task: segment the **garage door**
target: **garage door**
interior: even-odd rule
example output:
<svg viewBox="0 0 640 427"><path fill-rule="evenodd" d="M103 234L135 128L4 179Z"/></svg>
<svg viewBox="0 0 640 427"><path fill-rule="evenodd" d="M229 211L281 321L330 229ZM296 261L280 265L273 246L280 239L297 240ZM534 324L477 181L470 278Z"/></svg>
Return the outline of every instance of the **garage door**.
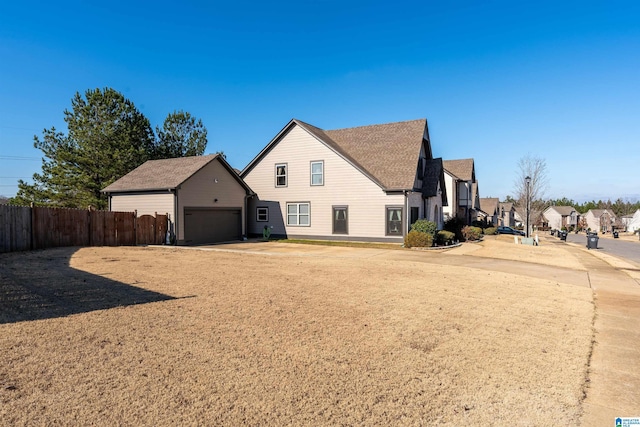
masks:
<svg viewBox="0 0 640 427"><path fill-rule="evenodd" d="M237 240L241 239L242 230L241 209L218 209L196 208L185 208L184 212L185 216L184 221L184 239L186 244L202 244L223 242Z"/></svg>

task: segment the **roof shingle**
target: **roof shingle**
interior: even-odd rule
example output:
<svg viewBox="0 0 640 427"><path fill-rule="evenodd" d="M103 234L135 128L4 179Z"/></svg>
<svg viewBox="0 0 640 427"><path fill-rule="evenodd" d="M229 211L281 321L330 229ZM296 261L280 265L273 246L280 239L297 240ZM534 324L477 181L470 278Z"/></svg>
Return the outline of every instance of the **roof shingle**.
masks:
<svg viewBox="0 0 640 427"><path fill-rule="evenodd" d="M443 163L444 169L452 174L461 180L466 181L475 181L474 172L474 160L471 158L468 159L450 160L444 160Z"/></svg>
<svg viewBox="0 0 640 427"><path fill-rule="evenodd" d="M148 161L138 167L102 190L106 193L130 191L140 191L176 189L176 188L204 166L218 157L218 153L213 155L196 156L156 160Z"/></svg>
<svg viewBox="0 0 640 427"><path fill-rule="evenodd" d="M387 190L398 189L412 189L414 184L417 163L422 145L427 124L426 118L417 120L325 131L300 121L296 122L354 163L373 178ZM428 152L427 157L432 155Z"/></svg>

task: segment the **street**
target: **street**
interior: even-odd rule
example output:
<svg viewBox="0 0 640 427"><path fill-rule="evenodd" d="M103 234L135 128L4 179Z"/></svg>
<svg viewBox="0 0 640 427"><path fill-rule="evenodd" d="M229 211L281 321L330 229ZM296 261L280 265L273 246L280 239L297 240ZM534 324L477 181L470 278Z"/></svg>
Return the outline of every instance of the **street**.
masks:
<svg viewBox="0 0 640 427"><path fill-rule="evenodd" d="M597 250L616 256L624 258L637 263L640 263L640 241L630 241L619 239L614 239L608 236L603 238L602 235L599 235L598 248ZM576 234L570 232L567 236L567 241L573 243L582 244L586 246L587 242L587 236L583 233Z"/></svg>

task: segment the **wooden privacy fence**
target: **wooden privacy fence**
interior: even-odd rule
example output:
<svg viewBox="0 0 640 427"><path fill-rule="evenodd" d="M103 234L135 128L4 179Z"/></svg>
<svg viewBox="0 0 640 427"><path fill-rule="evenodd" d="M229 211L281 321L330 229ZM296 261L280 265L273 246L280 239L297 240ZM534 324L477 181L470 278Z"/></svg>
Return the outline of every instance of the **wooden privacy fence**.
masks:
<svg viewBox="0 0 640 427"><path fill-rule="evenodd" d="M164 243L168 225L168 215L144 215L138 218L136 212L118 212L57 208L35 207L23 207L0 205L0 252L7 252L65 246L119 246Z"/></svg>

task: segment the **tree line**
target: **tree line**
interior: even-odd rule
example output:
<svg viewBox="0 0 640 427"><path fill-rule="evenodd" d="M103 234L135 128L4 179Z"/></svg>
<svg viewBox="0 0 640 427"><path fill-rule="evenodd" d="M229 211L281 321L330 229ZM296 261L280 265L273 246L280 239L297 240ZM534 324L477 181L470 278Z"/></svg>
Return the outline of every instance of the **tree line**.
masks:
<svg viewBox="0 0 640 427"><path fill-rule="evenodd" d="M612 203L610 199L606 201L599 200L579 203L565 197L556 199L547 198L546 194L549 184L546 159L528 154L519 160L513 189L515 197L508 195L504 201L513 203L518 214L524 219L526 214L526 201L529 200L529 211L532 224L536 221L549 206L572 206L578 213L584 214L591 209L609 209L618 217L635 213L640 207L640 201L625 201L619 198Z"/></svg>
<svg viewBox="0 0 640 427"><path fill-rule="evenodd" d="M619 198L612 203L610 199L606 201L599 200L597 201L594 200L582 203L578 203L570 199L562 198L560 199L553 199L546 202L548 206L556 205L559 206L572 206L579 214L584 214L591 209L608 209L614 212L617 217L632 214L640 208L640 201L631 202L629 201L625 201Z"/></svg>
<svg viewBox="0 0 640 427"><path fill-rule="evenodd" d="M71 109L63 111L67 129L66 133L59 131L54 127L44 129L42 137L34 136L34 146L43 152L42 171L34 174L32 184L19 180L17 195L9 200L13 205L28 205L32 203L42 206L81 208L91 206L101 209L107 208L107 199L101 190L148 160L204 155L207 144L207 130L201 120L184 111L175 111L167 115L161 127L156 126L154 132L148 119L127 99L119 92L111 88L87 90L82 96L78 91L71 101Z"/></svg>

